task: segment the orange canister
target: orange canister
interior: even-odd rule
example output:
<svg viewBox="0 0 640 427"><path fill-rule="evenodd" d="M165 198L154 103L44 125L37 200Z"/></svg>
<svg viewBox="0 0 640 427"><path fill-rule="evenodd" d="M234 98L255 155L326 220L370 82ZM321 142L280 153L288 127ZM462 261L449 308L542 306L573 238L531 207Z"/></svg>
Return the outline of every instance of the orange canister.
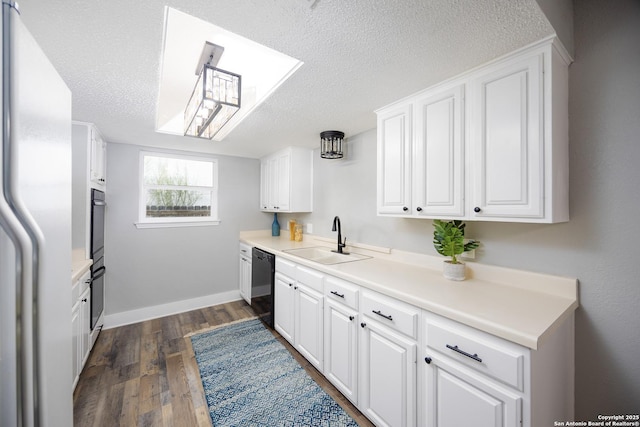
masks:
<svg viewBox="0 0 640 427"><path fill-rule="evenodd" d="M290 240L293 241L295 240L295 236L296 220L294 219L290 220L289 219L288 226L290 234Z"/></svg>

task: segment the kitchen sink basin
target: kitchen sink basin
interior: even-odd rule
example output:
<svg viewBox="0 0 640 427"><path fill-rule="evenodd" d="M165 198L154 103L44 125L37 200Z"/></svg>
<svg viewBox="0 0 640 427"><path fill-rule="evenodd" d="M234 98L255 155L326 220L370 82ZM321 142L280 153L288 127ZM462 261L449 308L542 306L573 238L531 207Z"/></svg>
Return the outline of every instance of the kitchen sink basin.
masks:
<svg viewBox="0 0 640 427"><path fill-rule="evenodd" d="M330 249L325 247L311 247L307 248L300 248L284 250L284 252L312 261L327 265L351 262L372 258L365 255L353 253L344 253L342 254L334 252Z"/></svg>

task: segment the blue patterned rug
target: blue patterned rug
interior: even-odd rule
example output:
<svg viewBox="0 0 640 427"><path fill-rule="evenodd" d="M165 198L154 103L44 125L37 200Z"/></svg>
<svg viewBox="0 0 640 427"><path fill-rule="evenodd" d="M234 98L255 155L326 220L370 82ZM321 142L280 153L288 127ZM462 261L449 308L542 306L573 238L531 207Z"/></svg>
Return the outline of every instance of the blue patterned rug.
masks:
<svg viewBox="0 0 640 427"><path fill-rule="evenodd" d="M211 419L214 426L263 426L267 427L284 426L357 426L356 422L328 395L318 386L281 343L277 341L257 318L233 324L192 336L191 340L199 368Z"/></svg>

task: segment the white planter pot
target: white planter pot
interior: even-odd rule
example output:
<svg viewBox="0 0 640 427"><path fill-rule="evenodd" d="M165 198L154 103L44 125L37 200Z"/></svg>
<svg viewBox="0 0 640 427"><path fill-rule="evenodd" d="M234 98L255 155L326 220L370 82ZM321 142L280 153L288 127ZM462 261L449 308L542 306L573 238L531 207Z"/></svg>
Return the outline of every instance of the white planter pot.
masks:
<svg viewBox="0 0 640 427"><path fill-rule="evenodd" d="M457 281L461 281L465 280L465 263L460 263L454 264L449 261L443 261L443 274L446 279Z"/></svg>

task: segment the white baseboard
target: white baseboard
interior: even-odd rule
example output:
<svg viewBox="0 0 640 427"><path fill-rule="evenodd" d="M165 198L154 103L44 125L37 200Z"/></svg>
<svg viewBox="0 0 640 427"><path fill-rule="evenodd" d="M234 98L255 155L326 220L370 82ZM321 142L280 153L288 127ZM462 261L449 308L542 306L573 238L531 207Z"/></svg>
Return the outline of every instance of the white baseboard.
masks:
<svg viewBox="0 0 640 427"><path fill-rule="evenodd" d="M215 294L153 306L117 313L105 315L103 329L108 329L157 318L189 311L214 305L221 304L242 299L238 290L234 290Z"/></svg>

